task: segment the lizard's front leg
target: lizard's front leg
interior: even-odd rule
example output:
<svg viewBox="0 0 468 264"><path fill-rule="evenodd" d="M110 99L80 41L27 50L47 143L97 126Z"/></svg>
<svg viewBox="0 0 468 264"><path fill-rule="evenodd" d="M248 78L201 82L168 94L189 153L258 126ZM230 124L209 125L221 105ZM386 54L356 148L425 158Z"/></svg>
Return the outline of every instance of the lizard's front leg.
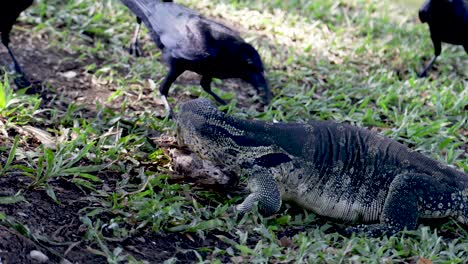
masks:
<svg viewBox="0 0 468 264"><path fill-rule="evenodd" d="M271 215L275 213L280 210L281 204L281 195L277 184L273 176L268 169L258 166L254 166L249 169L253 171L249 174L248 185L252 193L240 204L236 206L236 210L242 213L245 213L251 210L255 202L258 202L259 211L262 215L267 216Z"/></svg>

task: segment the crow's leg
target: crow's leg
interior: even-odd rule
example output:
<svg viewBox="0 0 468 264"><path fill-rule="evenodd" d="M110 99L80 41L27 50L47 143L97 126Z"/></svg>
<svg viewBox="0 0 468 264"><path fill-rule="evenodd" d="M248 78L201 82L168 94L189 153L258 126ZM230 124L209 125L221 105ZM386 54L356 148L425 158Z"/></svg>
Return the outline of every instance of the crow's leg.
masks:
<svg viewBox="0 0 468 264"><path fill-rule="evenodd" d="M15 57L13 52L11 48L8 44L4 44L7 49L10 56L13 61L14 65L14 68L17 74L19 74L19 75L14 81L18 88L25 88L31 86L31 84L28 79L26 75Z"/></svg>
<svg viewBox="0 0 468 264"><path fill-rule="evenodd" d="M137 17L137 25L134 32L134 35L131 42L129 49L129 53L134 56L137 57L143 56L143 54L140 48L138 39L141 28L141 24L142 22L141 18Z"/></svg>
<svg viewBox="0 0 468 264"><path fill-rule="evenodd" d="M160 92L161 98L164 104L167 116L167 117L171 118L172 116L172 110L167 100L169 89L174 81L185 71L184 69L176 65L176 63L172 63L171 62L169 71L165 78L160 86Z"/></svg>
<svg viewBox="0 0 468 264"><path fill-rule="evenodd" d="M24 74L24 73L21 67L16 59L12 50L10 46L8 44L6 47L11 58L13 60L14 66L15 71L19 74L25 75Z"/></svg>
<svg viewBox="0 0 468 264"><path fill-rule="evenodd" d="M24 77L24 73L18 62L15 57L13 52L9 44L10 42L10 40L9 35L12 27L11 26L8 28L3 32L1 32L1 39L2 43L7 49L9 54L12 59L14 64L14 68L17 73L23 75Z"/></svg>
<svg viewBox="0 0 468 264"><path fill-rule="evenodd" d="M211 90L211 82L212 78L207 76L202 76L202 78L200 82L200 84L204 90L208 93L217 101L221 104L225 105L228 104Z"/></svg>
<svg viewBox="0 0 468 264"><path fill-rule="evenodd" d="M429 63L419 75L419 77L425 77L427 76L427 72L432 66L436 60L437 58L441 53L441 42L439 39L433 38L432 39L434 47L434 56Z"/></svg>
<svg viewBox="0 0 468 264"><path fill-rule="evenodd" d="M434 55L430 62L428 64L424 69L418 76L422 78L427 76L427 73L428 71L432 66L436 60L438 56L436 55Z"/></svg>

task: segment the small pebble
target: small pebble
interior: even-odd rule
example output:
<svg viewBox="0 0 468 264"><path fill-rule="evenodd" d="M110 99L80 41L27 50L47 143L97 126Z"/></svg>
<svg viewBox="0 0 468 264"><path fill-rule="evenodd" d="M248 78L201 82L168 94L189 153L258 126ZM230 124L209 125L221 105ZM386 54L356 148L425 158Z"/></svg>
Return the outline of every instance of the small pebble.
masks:
<svg viewBox="0 0 468 264"><path fill-rule="evenodd" d="M68 79L71 79L77 76L77 73L73 71L66 71L68 72L60 73L58 74Z"/></svg>
<svg viewBox="0 0 468 264"><path fill-rule="evenodd" d="M40 263L46 263L49 259L45 254L41 252L36 250L32 250L30 253L30 258Z"/></svg>

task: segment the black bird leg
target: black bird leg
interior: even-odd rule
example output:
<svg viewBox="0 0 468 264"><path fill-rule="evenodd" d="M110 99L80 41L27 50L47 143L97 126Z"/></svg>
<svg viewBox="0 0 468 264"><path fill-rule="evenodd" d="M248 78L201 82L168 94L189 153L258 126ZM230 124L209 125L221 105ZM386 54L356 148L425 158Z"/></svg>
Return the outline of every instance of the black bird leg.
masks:
<svg viewBox="0 0 468 264"><path fill-rule="evenodd" d="M209 94L217 101L221 104L225 105L228 104L211 90L211 82L212 78L211 77L203 76L200 82L200 84L205 91Z"/></svg>
<svg viewBox="0 0 468 264"><path fill-rule="evenodd" d="M25 88L31 86L31 84L28 79L17 60L16 59L12 50L8 44L4 45L7 49L10 56L13 61L14 65L14 68L17 74L21 75L20 76L14 80L14 81L18 88Z"/></svg>
<svg viewBox="0 0 468 264"><path fill-rule="evenodd" d="M137 25L135 29L134 35L129 48L129 53L134 56L137 57L143 56L143 54L139 46L139 40L138 42L139 34L141 29L141 25L142 21L141 18L137 17Z"/></svg>
<svg viewBox="0 0 468 264"><path fill-rule="evenodd" d="M430 62L428 64L424 69L418 76L422 78L427 76L427 72L432 66L436 60L438 56L436 55L434 55Z"/></svg>
<svg viewBox="0 0 468 264"><path fill-rule="evenodd" d="M166 113L167 113L167 117L170 118L173 116L172 110L167 100L169 89L173 83L185 70L181 69L178 67L173 63L172 62L169 71L167 75L163 81L160 87L160 92L161 98L165 107Z"/></svg>
<svg viewBox="0 0 468 264"><path fill-rule="evenodd" d="M15 57L13 52L9 45L6 45L6 47L11 58L13 60L14 66L15 71L19 74L25 75L24 74L24 73L18 62Z"/></svg>
<svg viewBox="0 0 468 264"><path fill-rule="evenodd" d="M437 58L441 53L441 41L437 39L432 38L433 43L434 47L434 55L430 62L429 63L419 75L420 78L425 77L427 76L427 72L432 66L436 60Z"/></svg>

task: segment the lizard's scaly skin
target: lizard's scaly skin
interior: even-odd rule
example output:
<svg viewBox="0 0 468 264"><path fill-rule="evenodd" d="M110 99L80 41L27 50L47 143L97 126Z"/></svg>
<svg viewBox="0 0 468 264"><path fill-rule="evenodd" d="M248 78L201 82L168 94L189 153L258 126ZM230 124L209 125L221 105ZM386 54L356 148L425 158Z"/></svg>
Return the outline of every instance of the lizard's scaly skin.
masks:
<svg viewBox="0 0 468 264"><path fill-rule="evenodd" d="M278 211L282 200L292 201L321 215L343 220L357 222L381 222L364 228L370 235L377 235L385 232L392 233L405 227L409 229L416 228L418 218L435 218L452 216L461 223L468 223L468 175L429 158L393 140L359 127L328 121L311 121L307 123L272 123L237 119L226 115L218 110L211 102L205 99L196 99L181 105L177 120L179 142L187 146L202 158L209 160L238 174L248 176L251 193L237 209L242 212L249 211L254 202L258 202L261 214L269 215Z"/></svg>

